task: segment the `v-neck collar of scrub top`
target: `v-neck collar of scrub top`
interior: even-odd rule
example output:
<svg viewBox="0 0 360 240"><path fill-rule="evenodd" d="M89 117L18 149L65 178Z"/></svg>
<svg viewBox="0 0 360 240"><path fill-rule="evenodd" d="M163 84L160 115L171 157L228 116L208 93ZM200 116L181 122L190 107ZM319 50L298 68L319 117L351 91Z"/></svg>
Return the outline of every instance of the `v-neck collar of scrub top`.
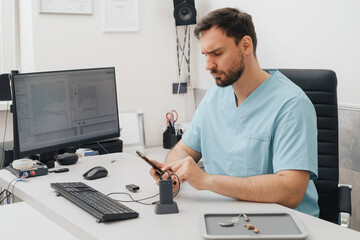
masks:
<svg viewBox="0 0 360 240"><path fill-rule="evenodd" d="M245 112L247 108L246 106L253 103L252 99L256 99L259 94L261 95L262 93L262 91L266 91L266 86L270 84L269 83L273 77L277 72L277 71L274 73L267 79L254 90L239 106L236 106L236 96L233 87L230 88L233 93L228 95L229 96L228 101L229 101L229 105L235 114L236 112L240 113L244 113L244 110Z"/></svg>

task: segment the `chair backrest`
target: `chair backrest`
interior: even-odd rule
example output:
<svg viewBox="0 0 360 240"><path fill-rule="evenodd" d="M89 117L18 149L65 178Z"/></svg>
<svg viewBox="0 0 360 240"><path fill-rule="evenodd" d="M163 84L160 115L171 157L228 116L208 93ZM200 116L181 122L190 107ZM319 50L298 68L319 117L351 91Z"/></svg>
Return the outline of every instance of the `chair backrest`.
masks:
<svg viewBox="0 0 360 240"><path fill-rule="evenodd" d="M318 179L314 181L319 195L320 218L334 223L338 223L338 192L339 170L338 123L337 87L337 78L335 72L330 70L300 69L277 69L301 88L307 95L312 102L315 108L317 116L318 140Z"/></svg>

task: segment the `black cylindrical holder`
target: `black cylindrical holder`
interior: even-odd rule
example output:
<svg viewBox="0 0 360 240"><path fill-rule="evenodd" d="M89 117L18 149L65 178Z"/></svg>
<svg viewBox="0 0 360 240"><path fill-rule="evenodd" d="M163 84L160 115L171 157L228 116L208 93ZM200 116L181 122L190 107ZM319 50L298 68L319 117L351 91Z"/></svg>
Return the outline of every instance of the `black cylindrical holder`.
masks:
<svg viewBox="0 0 360 240"><path fill-rule="evenodd" d="M175 129L172 127L167 127L166 131L163 134L163 148L167 149L171 149L181 138L182 136L181 134L177 134L175 133Z"/></svg>
<svg viewBox="0 0 360 240"><path fill-rule="evenodd" d="M154 210L156 214L170 214L177 213L179 212L177 204L173 199L173 183L171 179L163 180L160 177L159 184L159 189L160 201L156 203L155 208Z"/></svg>

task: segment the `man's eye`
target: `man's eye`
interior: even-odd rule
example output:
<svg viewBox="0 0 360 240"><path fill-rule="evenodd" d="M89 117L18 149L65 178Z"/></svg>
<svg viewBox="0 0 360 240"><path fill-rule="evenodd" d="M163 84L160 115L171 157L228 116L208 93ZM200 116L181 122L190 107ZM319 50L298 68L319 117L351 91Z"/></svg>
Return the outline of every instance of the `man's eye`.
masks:
<svg viewBox="0 0 360 240"><path fill-rule="evenodd" d="M215 56L219 56L223 53L219 52L215 52L214 54Z"/></svg>

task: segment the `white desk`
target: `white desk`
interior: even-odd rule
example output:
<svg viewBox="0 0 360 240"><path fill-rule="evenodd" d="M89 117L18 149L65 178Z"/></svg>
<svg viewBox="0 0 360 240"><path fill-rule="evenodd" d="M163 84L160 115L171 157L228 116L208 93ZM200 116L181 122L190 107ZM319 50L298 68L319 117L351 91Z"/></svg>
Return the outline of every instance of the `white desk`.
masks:
<svg viewBox="0 0 360 240"><path fill-rule="evenodd" d="M267 211L292 212L296 214L307 228L310 234L307 239L311 240L336 239L360 239L360 233L352 230L346 229L331 223L301 213L276 204L268 204L244 202L221 196L208 191L197 191L187 184L181 185L181 191L175 199L179 208L179 214L159 215L154 214L154 206L148 206L135 203L126 203L124 204L140 213L139 218L108 223L97 223L94 217L63 197L56 197L54 191L50 187L50 182L82 181L100 191L106 194L112 192L127 192L125 185L133 183L139 185L141 189L132 196L137 199L150 196L157 193L158 189L149 173L150 167L139 158L129 154L119 153L116 154L88 157L79 160L77 164L70 166L70 172L57 174L53 173L45 176L30 178L25 182L19 182L15 187L14 194L28 204L76 236L82 239L191 239L201 239L199 224L200 214L206 212L219 213L226 212ZM109 173L107 177L91 181L82 179L82 174L87 170L97 165L101 165L108 169ZM5 187L14 177L11 173L5 170L0 170L0 186ZM164 153L150 150L145 153L151 158L164 158ZM110 160L116 160L113 164Z"/></svg>
<svg viewBox="0 0 360 240"><path fill-rule="evenodd" d="M76 239L76 237L71 234L57 224L53 222L39 212L35 210L30 206L24 202L13 203L15 204L4 205L0 206L0 219L1 239L28 239L47 240L51 238L53 240L67 240Z"/></svg>

